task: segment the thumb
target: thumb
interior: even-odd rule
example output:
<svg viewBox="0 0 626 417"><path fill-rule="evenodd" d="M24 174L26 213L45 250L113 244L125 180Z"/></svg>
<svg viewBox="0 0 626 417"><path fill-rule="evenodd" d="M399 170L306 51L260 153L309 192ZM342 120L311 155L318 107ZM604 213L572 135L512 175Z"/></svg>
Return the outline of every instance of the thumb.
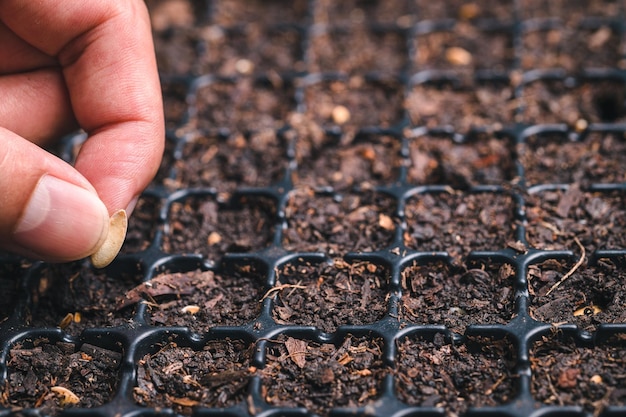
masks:
<svg viewBox="0 0 626 417"><path fill-rule="evenodd" d="M107 209L89 182L70 165L10 131L0 127L0 249L12 252L32 258L53 261L67 261L79 259L90 255L104 240L108 232L109 218Z"/></svg>

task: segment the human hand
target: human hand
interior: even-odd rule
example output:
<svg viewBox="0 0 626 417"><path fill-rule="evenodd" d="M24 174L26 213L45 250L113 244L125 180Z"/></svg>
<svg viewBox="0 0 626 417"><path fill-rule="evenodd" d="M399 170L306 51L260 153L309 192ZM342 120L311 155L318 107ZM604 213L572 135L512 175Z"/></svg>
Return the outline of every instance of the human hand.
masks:
<svg viewBox="0 0 626 417"><path fill-rule="evenodd" d="M138 196L155 175L161 159L164 143L164 127L162 101L148 14L143 0L47 0L40 2L28 0L1 0L0 5L0 181L0 248L29 257L54 261L70 261L90 255L103 242L108 230L109 216L121 208L131 212ZM73 167L39 147L77 127L84 129L88 135Z"/></svg>

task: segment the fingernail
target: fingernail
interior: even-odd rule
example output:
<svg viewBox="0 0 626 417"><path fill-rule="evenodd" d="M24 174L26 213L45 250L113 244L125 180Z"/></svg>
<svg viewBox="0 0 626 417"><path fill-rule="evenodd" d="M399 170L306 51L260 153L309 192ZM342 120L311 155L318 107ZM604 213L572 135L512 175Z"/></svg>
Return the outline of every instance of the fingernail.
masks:
<svg viewBox="0 0 626 417"><path fill-rule="evenodd" d="M107 209L97 195L80 187L46 174L40 179L25 208L14 232L14 238L17 243L47 259L64 260L80 259L91 254L106 236L108 227L109 218Z"/></svg>
<svg viewBox="0 0 626 417"><path fill-rule="evenodd" d="M130 217L130 216L134 210L138 202L139 196L140 195L137 195L131 200L125 210L128 217Z"/></svg>

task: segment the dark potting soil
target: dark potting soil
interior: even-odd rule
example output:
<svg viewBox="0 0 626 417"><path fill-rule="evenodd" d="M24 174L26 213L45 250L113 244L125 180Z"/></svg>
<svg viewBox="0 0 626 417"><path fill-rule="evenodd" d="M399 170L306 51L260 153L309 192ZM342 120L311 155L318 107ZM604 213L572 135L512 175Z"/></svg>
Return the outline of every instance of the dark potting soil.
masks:
<svg viewBox="0 0 626 417"><path fill-rule="evenodd" d="M356 338L350 335L338 345L327 343L322 344L300 339L282 336L267 347L267 366L261 371L263 398L269 403L276 406L305 407L318 415L327 415L331 408L354 408L371 402L379 396L379 389L383 376L388 371L382 364L381 340L369 338Z"/></svg>
<svg viewBox="0 0 626 417"><path fill-rule="evenodd" d="M175 344L168 344L155 353L144 356L138 363L137 385L133 391L133 398L139 404L148 407L168 407L179 413L189 415L194 407L200 406L217 408L231 406L240 402L245 398L250 377L256 371L249 363L249 350L243 342L235 340L210 341L200 350L196 351L187 347L180 347Z"/></svg>
<svg viewBox="0 0 626 417"><path fill-rule="evenodd" d="M27 338L9 346L2 405L11 409L34 408L53 415L67 408L94 408L115 398L123 354L81 342L87 328L138 328L165 333L189 329L178 340L158 339L135 359L136 380L126 395L139 405L190 416L198 407L253 414L271 407L302 407L321 416L348 407L348 413L383 413L379 400L391 386L398 403L458 417L472 407L506 406L516 399L520 378L529 375L533 405L576 406L597 415L608 405L625 405L623 333L606 340L599 338L603 324L624 325L624 259L598 250L626 250L623 184L626 180L624 84L622 78L604 70L624 68L617 1L366 1L274 1L219 1L149 0L162 83L168 136L163 161L150 190L139 198L121 254L132 272L95 271L84 263L36 266L25 291L17 280L31 265L12 261L0 265L0 286L7 302L0 304L1 329L13 331L13 307L22 305L24 329L62 330L64 342ZM505 335L520 316L541 327L532 337L528 363L516 359L518 345L507 338L476 337L472 330L483 324ZM530 251L562 251L532 260L524 271L519 268ZM396 329L397 340L386 340L376 332ZM69 159L74 161L81 145L76 143ZM250 391L265 408L256 410ZM244 336L223 335L234 327ZM265 255L275 263L252 262ZM408 254L403 265L389 265ZM529 311L518 311L523 297ZM514 21L514 6L524 22Z"/></svg>
<svg viewBox="0 0 626 417"><path fill-rule="evenodd" d="M8 378L2 390L1 402L2 406L16 410L26 407L35 407L47 414L57 414L63 410L77 407L84 408L91 408L103 405L110 400L115 390L118 379L118 369L122 354L84 343L78 350L73 344L59 342L55 344L48 343L44 340L35 340L32 346L23 346L20 342L9 351L7 362Z"/></svg>
<svg viewBox="0 0 626 417"><path fill-rule="evenodd" d="M399 355L396 377L396 389L401 400L409 404L427 407L440 407L460 413L465 412L469 406L496 406L508 402L515 394L515 376L513 370L515 355L511 344L507 340L469 339L465 344L457 345L447 342L441 333L437 333L430 341L408 336L398 343Z"/></svg>
<svg viewBox="0 0 626 417"><path fill-rule="evenodd" d="M331 264L325 263L314 265L299 265L287 264L278 272L273 317L279 324L295 324L316 327L328 333L335 332L339 326L371 324L381 319L387 310L386 299L388 276L386 269L370 263L361 262L350 264L338 258Z"/></svg>

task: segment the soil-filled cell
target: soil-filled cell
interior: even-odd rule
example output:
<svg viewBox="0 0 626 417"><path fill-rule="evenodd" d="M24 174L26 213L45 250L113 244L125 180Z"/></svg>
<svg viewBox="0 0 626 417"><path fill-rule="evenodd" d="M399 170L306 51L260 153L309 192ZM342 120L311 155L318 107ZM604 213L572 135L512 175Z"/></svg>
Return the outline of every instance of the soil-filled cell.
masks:
<svg viewBox="0 0 626 417"><path fill-rule="evenodd" d="M120 353L87 344L82 345L78 351L73 344L63 343L50 344L43 341L35 341L34 346L15 345L9 352L7 360L8 376L2 390L1 403L5 407L18 411L24 408L34 408L47 415L57 415L67 409L78 408L93 408L103 405L112 399L116 389L118 369L121 359Z"/></svg>
<svg viewBox="0 0 626 417"><path fill-rule="evenodd" d="M312 57L309 72L333 72L338 71L350 74L359 74L363 75L374 71L385 74L396 74L404 70L407 63L406 41L400 32L394 31L374 31L364 26L358 26L348 30L334 29L321 34L313 38L311 51Z"/></svg>
<svg viewBox="0 0 626 417"><path fill-rule="evenodd" d="M584 29L564 28L553 28L548 30L528 31L522 37L521 67L527 70L562 68L574 73L581 68L610 68L618 67L620 60L620 38L618 33L608 25Z"/></svg>
<svg viewBox="0 0 626 417"><path fill-rule="evenodd" d="M531 298L530 315L537 320L552 324L573 323L579 326L582 330L594 331L599 323L626 323L626 314L623 307L626 300L626 289L625 284L626 272L623 266L623 258L621 263L610 259L600 259L595 265L589 265L585 262L579 264L575 261L555 260L546 261L540 264L529 266L528 275L529 287Z"/></svg>
<svg viewBox="0 0 626 417"><path fill-rule="evenodd" d="M197 407L217 408L228 407L242 402L245 398L249 381L255 370L250 367L249 359L250 355L249 346L239 340L214 340L209 342L200 350L196 351L187 347L179 347L174 344L167 345L154 354L144 356L139 362L137 373L137 385L133 390L133 398L138 404L156 409L169 408L182 415L190 415Z"/></svg>
<svg viewBox="0 0 626 417"><path fill-rule="evenodd" d="M290 324L315 326L326 332L334 332L340 325L367 325L382 319L387 309L386 292L389 272L384 268L370 263L361 262L349 263L337 258L332 264L305 264L301 265L287 264L279 268L277 274L276 295L273 313L274 320L281 324Z"/></svg>
<svg viewBox="0 0 626 417"><path fill-rule="evenodd" d="M608 79L586 82L573 87L563 80L540 80L524 85L520 98L521 112L516 116L519 122L530 124L551 124L564 123L574 130L581 130L585 128L591 123L615 123L626 120L626 108L624 104L625 92L623 82Z"/></svg>
<svg viewBox="0 0 626 417"><path fill-rule="evenodd" d="M214 261L229 252L235 253L259 251L270 245L273 236L275 208L271 202L263 198L244 198L230 206L220 204L210 196L203 197L190 197L181 201L173 202L169 211L169 219L163 241L163 249L168 253L193 253L203 255Z"/></svg>
<svg viewBox="0 0 626 417"><path fill-rule="evenodd" d="M516 174L512 141L504 139L484 138L462 143L456 142L449 138L422 136L411 140L409 147L410 164L407 171L407 178L410 183L421 185L448 185L455 188L465 188L482 184L502 185L514 179Z"/></svg>
<svg viewBox="0 0 626 417"><path fill-rule="evenodd" d="M458 333L463 333L469 324L504 324L511 320L515 312L513 283L515 270L510 264L484 264L453 266L440 262L430 262L423 264L414 264L404 269L401 274L403 293L400 306L400 319L420 324L431 324L444 325Z"/></svg>
<svg viewBox="0 0 626 417"><path fill-rule="evenodd" d="M39 327L60 327L66 332L73 335L77 335L87 328L116 326L127 324L132 318L133 308L120 308L119 299L130 289L137 285L140 280L140 276L127 273L117 276L93 269L87 264L78 262L69 264L57 264L43 265L37 272L38 279L32 289L32 302L26 324Z"/></svg>
<svg viewBox="0 0 626 417"><path fill-rule="evenodd" d="M281 337L267 348L267 359L265 368L261 372L263 380L262 391L267 402L274 406L291 407L304 407L317 415L327 415L331 409L349 407L353 410L357 407L366 405L378 399L385 370L382 364L382 339L359 339L349 336L338 346L331 344L320 344L315 342L289 337Z"/></svg>
<svg viewBox="0 0 626 417"><path fill-rule="evenodd" d="M284 141L272 130L266 130L248 135L237 134L224 138L213 136L196 136L183 146L182 158L175 163L175 177L166 183L170 188L209 187L213 188L220 192L232 192L238 187L263 187L278 182L283 176L288 163Z"/></svg>
<svg viewBox="0 0 626 417"><path fill-rule="evenodd" d="M519 158L525 172L526 185L548 184L593 183L619 183L626 182L626 142L620 134L593 132L583 139L575 141L568 140L564 135L546 135L529 137L519 148Z"/></svg>
<svg viewBox="0 0 626 417"><path fill-rule="evenodd" d="M302 39L301 32L294 28L284 27L266 27L258 23L252 23L247 25L229 29L215 25L206 26L200 29L202 40L202 45L206 52L201 62L200 68L204 74L210 74L228 77L233 75L246 76L254 74L272 74L280 82L280 74L291 73L303 70L303 55L301 47Z"/></svg>
<svg viewBox="0 0 626 417"><path fill-rule="evenodd" d="M531 393L535 400L548 405L571 406L581 406L588 414L599 415L607 405L622 406L626 405L626 396L624 390L625 378L623 370L626 362L626 350L622 343L602 345L591 347L577 346L573 340L564 337L559 339L553 336L546 336L534 344L530 356L532 374Z"/></svg>
<svg viewBox="0 0 626 417"><path fill-rule="evenodd" d="M417 195L406 202L406 214L407 229L404 235L404 243L407 247L424 252L445 251L454 258L458 260L468 255L472 251L501 250L515 240L515 229L514 206L511 196L503 194L454 192L456 193L429 193Z"/></svg>
<svg viewBox="0 0 626 417"><path fill-rule="evenodd" d="M210 132L215 132L219 129L227 129L232 132L246 133L251 131L255 132L282 127L289 112L294 111L293 93L287 85L275 85L245 77L233 82L215 82L198 88L196 95L197 117L194 121L200 129Z"/></svg>
<svg viewBox="0 0 626 417"><path fill-rule="evenodd" d="M299 252L324 252L331 256L344 255L349 252L370 252L384 249L391 244L397 223L394 219L394 205L393 200L381 194L370 192L335 195L335 196L317 194L310 188L295 189L291 194L285 210L287 227L283 232L283 244L287 250Z"/></svg>
<svg viewBox="0 0 626 417"><path fill-rule="evenodd" d="M451 31L437 31L417 35L414 62L414 70L432 69L439 70L480 70L485 69L503 72L512 67L514 61L513 40L512 32L506 31L490 31L482 30L475 26L467 23L457 23Z"/></svg>
<svg viewBox="0 0 626 417"><path fill-rule="evenodd" d="M581 254L580 245L584 247L588 254L597 249L626 249L626 234L624 230L626 226L625 194L619 191L611 192L589 192L581 190L576 184L572 184L567 190L560 190L537 192L526 196L527 238L530 245L538 249L551 250L571 250Z"/></svg>
<svg viewBox="0 0 626 417"><path fill-rule="evenodd" d="M515 394L515 376L513 370L515 361L513 347L505 340L494 340L488 339L470 340L465 344L458 345L447 342L441 334L436 334L432 341L414 337L406 337L397 344L399 353L395 383L399 398L407 404L425 407L442 407L451 415L461 415L470 407L491 407L505 404L513 399Z"/></svg>
<svg viewBox="0 0 626 417"><path fill-rule="evenodd" d="M262 278L258 272L244 272L243 267L238 271L217 273L213 271L194 271L182 273L170 273L159 275L133 289L126 297L127 302L136 302L141 298L140 294L148 294L149 307L151 324L159 326L187 326L193 331L200 333L206 332L213 326L241 326L255 319L260 313L263 285Z"/></svg>
<svg viewBox="0 0 626 417"><path fill-rule="evenodd" d="M308 123L300 117L296 126L297 130L302 133L296 143L296 157L298 164L298 168L293 177L293 181L296 186L323 187L330 186L339 191L348 189L358 186L368 188L372 186L390 184L396 180L401 162L400 154L401 140L392 136L361 135L346 141L336 136L325 135L319 130L317 125Z"/></svg>
<svg viewBox="0 0 626 417"><path fill-rule="evenodd" d="M385 127L393 126L402 120L403 112L402 108L403 98L401 86L393 80L376 82L367 80L362 77L354 76L348 82L338 81L322 82L306 87L304 95L304 102L306 106L306 115L323 126L339 126L345 130L355 132L364 127L372 126Z"/></svg>
<svg viewBox="0 0 626 417"><path fill-rule="evenodd" d="M414 86L409 92L405 104L411 124L417 127L437 128L450 127L457 133L466 134L472 130L495 131L510 123L516 104L512 99L514 91L510 85L499 83L483 83L454 87L450 84L441 84L429 83Z"/></svg>

